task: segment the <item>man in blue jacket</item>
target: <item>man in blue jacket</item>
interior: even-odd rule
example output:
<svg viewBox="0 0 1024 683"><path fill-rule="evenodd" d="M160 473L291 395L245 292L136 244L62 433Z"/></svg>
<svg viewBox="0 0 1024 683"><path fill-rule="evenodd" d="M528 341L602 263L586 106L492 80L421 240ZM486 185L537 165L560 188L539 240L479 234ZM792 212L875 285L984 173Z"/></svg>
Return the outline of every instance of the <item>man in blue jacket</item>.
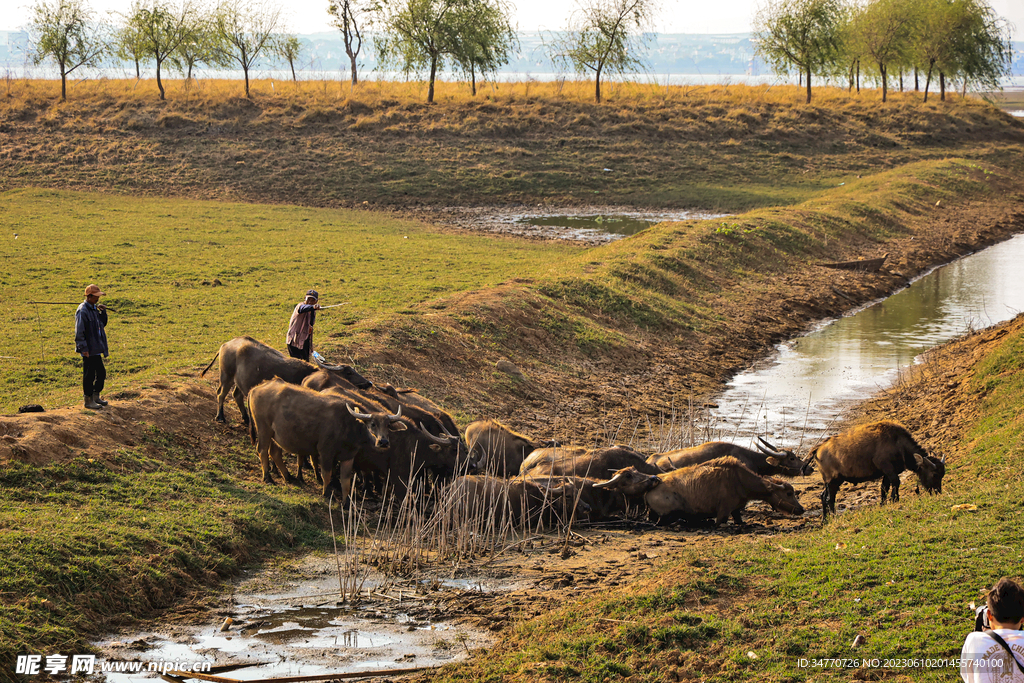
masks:
<svg viewBox="0 0 1024 683"><path fill-rule="evenodd" d="M85 288L85 300L76 310L76 351L83 356L83 388L86 408L98 410L109 403L99 397L104 385L106 374L103 358L109 355L107 341L104 328L107 323L106 306L97 303L104 294L97 285L91 284Z"/></svg>

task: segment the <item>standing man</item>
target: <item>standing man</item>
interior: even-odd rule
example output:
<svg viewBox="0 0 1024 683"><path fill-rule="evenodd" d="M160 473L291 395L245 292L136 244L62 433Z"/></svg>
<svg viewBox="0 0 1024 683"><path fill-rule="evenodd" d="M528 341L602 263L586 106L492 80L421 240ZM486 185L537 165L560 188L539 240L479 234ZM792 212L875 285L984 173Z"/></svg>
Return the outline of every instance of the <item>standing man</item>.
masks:
<svg viewBox="0 0 1024 683"><path fill-rule="evenodd" d="M290 357L309 361L312 349L312 335L315 322L316 311L320 309L318 302L318 294L317 290L309 289L306 294L305 301L296 305L290 320L286 341Z"/></svg>
<svg viewBox="0 0 1024 683"><path fill-rule="evenodd" d="M83 356L83 388L86 408L98 410L109 403L99 397L104 387L106 373L103 358L108 355L108 346L104 328L108 319L105 305L98 303L101 296L105 295L96 284L89 284L85 290L85 300L76 311L76 351Z"/></svg>

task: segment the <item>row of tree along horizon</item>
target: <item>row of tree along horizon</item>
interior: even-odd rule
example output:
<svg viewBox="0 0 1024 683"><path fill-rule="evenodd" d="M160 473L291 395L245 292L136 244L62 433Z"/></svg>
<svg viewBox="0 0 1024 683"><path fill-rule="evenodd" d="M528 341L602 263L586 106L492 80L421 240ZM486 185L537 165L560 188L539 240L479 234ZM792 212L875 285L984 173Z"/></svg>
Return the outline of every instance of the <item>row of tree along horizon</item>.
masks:
<svg viewBox="0 0 1024 683"><path fill-rule="evenodd" d="M658 35L649 31L655 16L655 0L582 0L564 30L533 34L532 46L525 43L510 23L511 9L503 0L375 0L325 0L349 65L352 84L358 83L361 60L371 57L376 71L423 75L428 84L427 101L433 102L435 80L444 72L466 80L475 96L478 75L493 80L511 61L529 59L537 66L548 65L554 72L594 78L595 100L600 103L602 78L654 73L650 55L659 51ZM881 87L885 101L890 76L897 77L902 91L905 77L913 74L915 91L923 77L925 96L936 73L944 99L947 79L989 90L999 89L999 79L1011 75L1013 48L1008 24L983 0L874 0L855 6L839 0L772 0L755 16L756 33L721 36L720 43L733 59L747 59L746 74L758 70L762 58L778 77L798 76L810 102L812 81L847 84L860 90L862 76ZM166 98L162 75L170 68L190 80L198 67L241 71L247 98L250 94L250 75L255 68L275 63L285 65L297 81L296 66L316 61L309 53L310 43L287 31L278 6L241 0L220 0L218 5L200 5L197 0L135 0L127 14L113 13L104 21L82 0L39 0L32 8L26 53L37 64L52 63L62 80L61 99L66 99L66 76L83 67L99 67L113 63L132 64L139 79L144 65L154 72L160 99Z"/></svg>

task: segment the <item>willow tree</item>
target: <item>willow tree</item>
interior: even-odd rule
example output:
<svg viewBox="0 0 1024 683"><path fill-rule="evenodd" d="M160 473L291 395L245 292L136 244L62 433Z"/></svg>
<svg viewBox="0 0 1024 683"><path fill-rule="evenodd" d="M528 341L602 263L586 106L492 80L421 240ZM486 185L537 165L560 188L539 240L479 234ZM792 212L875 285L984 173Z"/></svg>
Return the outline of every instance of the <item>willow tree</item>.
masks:
<svg viewBox="0 0 1024 683"><path fill-rule="evenodd" d="M302 52L303 47L301 42L298 37L292 34L283 34L276 37L274 42L272 51L287 62L290 68L293 78L293 82L297 82L297 78L295 68L295 63L299 58Z"/></svg>
<svg viewBox="0 0 1024 683"><path fill-rule="evenodd" d="M965 95L968 82L975 82L980 88L997 89L1002 76L1009 75L1012 58L1012 46L1009 26L1005 20L998 16L986 0L951 0L953 19L949 38L951 45L944 58L939 64L942 74L961 78Z"/></svg>
<svg viewBox="0 0 1024 683"><path fill-rule="evenodd" d="M446 67L459 67L480 59L484 49L492 51L487 61L493 61L502 51L508 25L507 8L496 0L379 0L375 7L376 45L380 64L396 67L403 72L426 71L429 75L427 102L433 103L437 74Z"/></svg>
<svg viewBox="0 0 1024 683"><path fill-rule="evenodd" d="M160 99L165 100L165 89L161 77L163 64L175 54L181 45L193 35L199 25L199 15L197 7L189 0L184 0L181 5L175 5L159 0L150 0L134 5L128 23L135 26L139 32L143 54L154 59L156 70L156 78Z"/></svg>
<svg viewBox="0 0 1024 683"><path fill-rule="evenodd" d="M281 21L281 11L279 7L257 2L253 3L243 0L224 0L215 8L213 22L218 39L216 50L220 60L224 63L236 64L243 70L245 97L250 98L250 72L266 54L274 50L275 35Z"/></svg>
<svg viewBox="0 0 1024 683"><path fill-rule="evenodd" d="M783 74L795 67L806 76L806 102L810 104L812 95L812 77L815 73L830 72L834 70L841 52L842 29L846 23L846 9L840 0L771 0L768 5L759 10L754 19L754 34L757 45L757 51L772 67L776 73Z"/></svg>
<svg viewBox="0 0 1024 683"><path fill-rule="evenodd" d="M57 65L61 78L61 103L67 100L66 84L67 75L80 67L97 65L107 51L107 43L98 25L94 23L92 14L82 0L56 0L52 4L43 0L31 8L30 33L32 37L32 57L36 65L49 58Z"/></svg>
<svg viewBox="0 0 1024 683"><path fill-rule="evenodd" d="M455 58L461 70L469 76L472 95L476 96L476 76L479 72L483 77L489 73L494 74L502 66L508 63L510 55L518 46L517 32L510 22L511 10L502 0L493 0L490 2L469 4L463 9L470 14L460 20L459 24L467 27L462 40L462 46Z"/></svg>
<svg viewBox="0 0 1024 683"><path fill-rule="evenodd" d="M363 46L363 38L364 8L355 0L331 0L328 6L328 13L332 18L331 23L341 32L346 53L349 58L351 69L351 85L356 85L358 81L358 67L357 60Z"/></svg>
<svg viewBox="0 0 1024 683"><path fill-rule="evenodd" d="M132 62L135 67L137 80L141 80L141 62L145 55L145 46L144 37L137 22L138 10L141 6L140 0L134 0L128 14L112 13L115 17L120 17L120 24L116 27L112 44L114 55L120 59Z"/></svg>
<svg viewBox="0 0 1024 683"><path fill-rule="evenodd" d="M643 70L645 63L641 55L646 48L656 9L655 0L577 0L577 7L570 17L567 31L553 40L549 49L549 56L558 67L569 67L577 74L593 73L595 80L595 101L601 102L601 80L604 75L615 73L623 74Z"/></svg>
<svg viewBox="0 0 1024 683"><path fill-rule="evenodd" d="M911 60L911 37L914 31L914 24L920 17L916 9L914 0L872 0L862 12L856 13L854 30L865 57L870 57L872 64L877 68L882 87L882 102L887 101L888 83L888 75L890 67L908 64Z"/></svg>

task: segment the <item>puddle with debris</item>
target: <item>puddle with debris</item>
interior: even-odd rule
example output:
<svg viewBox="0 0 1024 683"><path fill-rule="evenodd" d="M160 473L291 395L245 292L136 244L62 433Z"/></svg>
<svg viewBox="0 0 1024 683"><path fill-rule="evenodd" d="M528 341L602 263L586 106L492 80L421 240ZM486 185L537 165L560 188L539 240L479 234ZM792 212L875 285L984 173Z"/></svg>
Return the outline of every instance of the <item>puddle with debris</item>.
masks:
<svg viewBox="0 0 1024 683"><path fill-rule="evenodd" d="M270 569L258 572L239 583L234 593L224 596L219 607L205 616L202 624L165 624L142 633L109 637L94 643L100 651L96 666L116 669L104 673L107 683L124 683L159 680L160 671L148 671L151 662L167 669L167 662L189 667L210 663L210 673L236 680L246 680L433 667L465 658L471 650L490 645L492 635L445 618L439 604L460 594L506 590L515 586L513 582L482 578L438 579L384 587L368 580L363 589L371 596L355 605L338 602L338 574L333 558L310 556L288 570L289 581L281 581L281 571Z"/></svg>
<svg viewBox="0 0 1024 683"><path fill-rule="evenodd" d="M695 211L642 211L621 207L589 207L565 209L502 209L484 207L480 208L450 208L440 216L435 215L431 218L456 227L541 239L560 239L590 245L604 244L642 231L660 222L716 218L729 214Z"/></svg>

